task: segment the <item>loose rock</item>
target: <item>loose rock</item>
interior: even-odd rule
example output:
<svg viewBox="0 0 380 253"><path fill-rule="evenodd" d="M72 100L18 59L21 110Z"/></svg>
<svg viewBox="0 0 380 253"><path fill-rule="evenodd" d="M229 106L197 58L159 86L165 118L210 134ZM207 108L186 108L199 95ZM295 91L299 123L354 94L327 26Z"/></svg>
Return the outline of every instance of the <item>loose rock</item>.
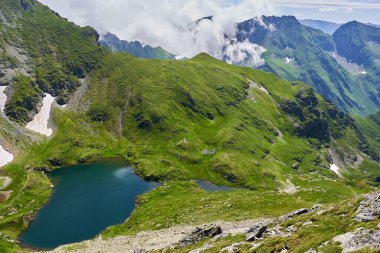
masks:
<svg viewBox="0 0 380 253"><path fill-rule="evenodd" d="M209 227L199 228L199 227L195 229L192 233L186 236L182 239L179 242L179 246L182 247L186 247L190 245L192 245L204 239L211 237L213 237L222 233L222 230L220 226L207 226Z"/></svg>
<svg viewBox="0 0 380 253"><path fill-rule="evenodd" d="M303 209L299 209L289 213L280 217L279 220L280 223L286 220L294 217L297 216L311 212L308 209L304 208Z"/></svg>
<svg viewBox="0 0 380 253"><path fill-rule="evenodd" d="M380 246L380 230L369 230L361 228L351 232L349 232L345 234L340 235L334 238L333 237L333 241L338 242L340 242L343 249L343 253L358 251L359 250L367 247L373 249L378 249Z"/></svg>
<svg viewBox="0 0 380 253"><path fill-rule="evenodd" d="M267 229L267 226L265 225L256 225L252 227L251 227L246 234L246 240L249 241L255 241L257 239L262 237L264 233Z"/></svg>
<svg viewBox="0 0 380 253"><path fill-rule="evenodd" d="M362 222L366 222L371 221L379 217L380 213L380 191L372 193L366 195L364 200L360 202L357 212L356 219Z"/></svg>

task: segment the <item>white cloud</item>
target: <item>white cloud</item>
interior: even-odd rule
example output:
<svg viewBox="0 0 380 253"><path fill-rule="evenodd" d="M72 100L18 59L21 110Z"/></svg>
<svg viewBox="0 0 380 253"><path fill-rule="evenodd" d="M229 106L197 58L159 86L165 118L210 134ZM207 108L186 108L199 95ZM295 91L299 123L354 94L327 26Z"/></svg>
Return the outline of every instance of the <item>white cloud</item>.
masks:
<svg viewBox="0 0 380 253"><path fill-rule="evenodd" d="M237 1L223 0L148 0L64 0L40 0L57 12L80 25L91 25L101 32L109 31L126 40L138 40L143 43L155 46L159 45L179 56L191 57L201 52L206 52L214 56L218 56L225 43L225 35L232 36L235 32L235 23L260 15L274 13L270 0L243 0ZM213 15L213 21L203 19L196 27L192 24L200 18Z"/></svg>
<svg viewBox="0 0 380 253"><path fill-rule="evenodd" d="M317 10L320 12L334 12L339 10L338 8L334 7L322 7Z"/></svg>
<svg viewBox="0 0 380 253"><path fill-rule="evenodd" d="M241 42L233 41L228 43L225 47L223 52L225 57L225 61L230 64L233 64L243 66L257 67L261 66L265 64L265 62L262 56L266 51L265 48L255 44L253 44L247 41Z"/></svg>
<svg viewBox="0 0 380 253"><path fill-rule="evenodd" d="M329 0L272 0L275 5L285 7L308 8L319 8L323 10L329 11L335 11L334 8L337 10L344 9L348 11L356 9L380 9L380 2L377 0L369 0L365 1L353 0L337 0L333 1Z"/></svg>

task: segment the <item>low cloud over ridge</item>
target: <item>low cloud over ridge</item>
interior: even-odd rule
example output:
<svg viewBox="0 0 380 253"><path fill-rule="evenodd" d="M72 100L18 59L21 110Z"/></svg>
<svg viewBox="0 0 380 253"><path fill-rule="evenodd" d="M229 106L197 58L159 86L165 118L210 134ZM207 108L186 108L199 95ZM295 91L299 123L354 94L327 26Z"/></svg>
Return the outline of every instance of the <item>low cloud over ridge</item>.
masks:
<svg viewBox="0 0 380 253"><path fill-rule="evenodd" d="M159 1L153 0L80 0L40 0L68 19L82 26L87 25L93 26L101 33L109 31L126 40L137 40L153 46L160 46L177 55L185 57L191 57L201 52L206 52L221 59L221 51L225 43L225 34L233 38L235 31L235 23L241 21L265 14L273 14L271 1L265 0L166 0ZM213 20L205 19L200 21L195 25L195 21L202 17L213 16Z"/></svg>

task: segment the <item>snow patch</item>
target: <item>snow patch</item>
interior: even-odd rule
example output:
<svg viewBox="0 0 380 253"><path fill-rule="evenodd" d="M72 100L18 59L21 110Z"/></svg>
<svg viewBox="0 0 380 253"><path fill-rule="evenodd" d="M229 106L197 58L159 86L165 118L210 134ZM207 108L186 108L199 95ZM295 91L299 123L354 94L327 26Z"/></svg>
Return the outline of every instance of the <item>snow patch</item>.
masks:
<svg viewBox="0 0 380 253"><path fill-rule="evenodd" d="M340 169L337 165L333 163L334 164L330 164L330 171L331 169L334 173L340 177L342 177L341 173L340 172L339 173Z"/></svg>
<svg viewBox="0 0 380 253"><path fill-rule="evenodd" d="M285 60L287 64L292 63L290 62L294 61L294 58L285 57Z"/></svg>
<svg viewBox="0 0 380 253"><path fill-rule="evenodd" d="M268 95L269 95L269 93L267 89L262 86L259 86L259 89L264 92Z"/></svg>
<svg viewBox="0 0 380 253"><path fill-rule="evenodd" d="M47 126L50 118L51 109L55 98L51 96L52 95L46 93L44 98L42 107L39 113L35 115L34 119L26 125L26 128L47 136L51 136L53 132L53 130Z"/></svg>
<svg viewBox="0 0 380 253"><path fill-rule="evenodd" d="M259 89L264 92L268 95L270 95L267 89L261 85L254 82L250 80L249 83L249 88L255 88Z"/></svg>
<svg viewBox="0 0 380 253"><path fill-rule="evenodd" d="M360 74L366 75L367 73L367 71L360 71Z"/></svg>
<svg viewBox="0 0 380 253"><path fill-rule="evenodd" d="M0 190L4 189L9 186L12 181L12 178L8 177L0 177Z"/></svg>
<svg viewBox="0 0 380 253"><path fill-rule="evenodd" d="M3 113L4 112L5 106L7 100L7 96L4 92L7 86L0 86L0 109Z"/></svg>
<svg viewBox="0 0 380 253"><path fill-rule="evenodd" d="M13 154L12 154L7 151L0 145L0 167L1 167L11 162L14 158Z"/></svg>

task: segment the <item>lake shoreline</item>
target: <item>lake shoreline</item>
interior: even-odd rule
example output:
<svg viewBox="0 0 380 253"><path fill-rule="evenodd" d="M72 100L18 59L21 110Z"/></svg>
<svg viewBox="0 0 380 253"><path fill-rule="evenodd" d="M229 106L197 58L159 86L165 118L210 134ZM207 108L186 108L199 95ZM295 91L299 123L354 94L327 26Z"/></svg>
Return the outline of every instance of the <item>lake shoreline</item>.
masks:
<svg viewBox="0 0 380 253"><path fill-rule="evenodd" d="M87 161L84 163L78 163L74 165L66 165L56 169L46 172L46 174L53 187L53 189L47 201L33 216L28 222L28 226L23 229L17 238L18 242L23 249L35 251L44 250L49 250L53 249L50 247L44 248L46 247L33 246L23 240L23 236L28 233L28 232L36 221L39 219L38 215L51 203L56 196L58 187L57 186L61 183L54 178L54 174L59 174L66 173L63 171L70 171L76 167L93 172L91 167L95 167L99 165L103 166L104 172L109 174L115 173L115 167L113 169L112 166L116 166L121 172L120 177L132 177L139 178L135 179L141 182L145 182L144 185L150 185L149 191L150 191L161 185L157 182L151 182L147 181L142 177L134 173L134 169L130 162L123 157L118 157L109 157L93 160L95 161ZM147 192L145 190L141 190L141 194L140 193L135 196L133 194L133 205L132 202L129 205L131 209L131 213L127 214L126 218L124 218L119 222L110 224L109 226L105 227L96 234L95 237L110 226L118 225L124 222L132 213L137 206L137 202L136 201L137 197ZM109 172L107 166L111 167ZM85 176L82 180L86 180ZM89 239L88 237L83 240ZM102 180L102 176L100 179L99 180ZM102 194L103 192L99 193Z"/></svg>

